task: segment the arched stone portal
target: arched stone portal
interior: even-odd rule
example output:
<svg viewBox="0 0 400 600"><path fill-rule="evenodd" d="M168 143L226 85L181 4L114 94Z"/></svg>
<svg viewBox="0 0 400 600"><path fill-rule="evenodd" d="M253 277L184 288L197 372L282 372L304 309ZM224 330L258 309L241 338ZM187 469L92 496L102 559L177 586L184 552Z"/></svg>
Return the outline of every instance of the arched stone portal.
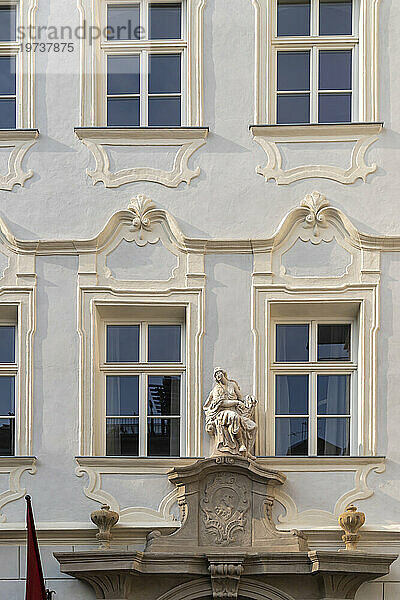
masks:
<svg viewBox="0 0 400 600"><path fill-rule="evenodd" d="M238 600L294 600L291 596L267 584L247 578L242 578L239 588ZM179 585L161 596L157 600L212 600L212 590L209 581L203 579L199 579L183 584Z"/></svg>

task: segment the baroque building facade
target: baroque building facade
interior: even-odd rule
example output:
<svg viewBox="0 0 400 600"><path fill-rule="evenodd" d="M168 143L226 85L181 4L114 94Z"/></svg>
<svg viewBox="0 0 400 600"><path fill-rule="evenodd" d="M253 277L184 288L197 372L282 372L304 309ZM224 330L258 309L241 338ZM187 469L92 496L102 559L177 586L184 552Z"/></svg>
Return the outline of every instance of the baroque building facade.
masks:
<svg viewBox="0 0 400 600"><path fill-rule="evenodd" d="M0 598L23 600L25 587L25 493L32 497L46 583L57 599L172 600L228 597L243 600L396 600L400 594L400 478L398 375L400 268L400 219L395 205L398 189L400 75L398 69L400 5L389 0L6 0L0 2ZM358 540L347 539L346 552L338 519L353 504L367 516Z"/></svg>

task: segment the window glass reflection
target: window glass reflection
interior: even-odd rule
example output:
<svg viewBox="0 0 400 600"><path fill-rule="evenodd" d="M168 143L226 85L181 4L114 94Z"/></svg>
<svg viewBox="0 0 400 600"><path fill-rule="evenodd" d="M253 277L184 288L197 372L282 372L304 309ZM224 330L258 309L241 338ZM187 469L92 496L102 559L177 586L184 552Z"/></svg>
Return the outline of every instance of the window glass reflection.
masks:
<svg viewBox="0 0 400 600"><path fill-rule="evenodd" d="M308 415L308 375L276 375L276 414L283 415Z"/></svg>
<svg viewBox="0 0 400 600"><path fill-rule="evenodd" d="M350 439L350 418L330 418L318 418L317 435L318 435L317 448L318 455L331 455L338 456L349 455L350 451L349 441Z"/></svg>
<svg viewBox="0 0 400 600"><path fill-rule="evenodd" d="M278 0L277 7L277 36L306 36L310 34L310 0Z"/></svg>
<svg viewBox="0 0 400 600"><path fill-rule="evenodd" d="M134 40L141 39L140 16L140 4L133 4L131 5L109 5L107 11L107 40Z"/></svg>
<svg viewBox="0 0 400 600"><path fill-rule="evenodd" d="M0 363L15 363L15 326L0 326Z"/></svg>
<svg viewBox="0 0 400 600"><path fill-rule="evenodd" d="M0 456L10 456L14 454L15 438L15 419L6 419L0 418Z"/></svg>
<svg viewBox="0 0 400 600"><path fill-rule="evenodd" d="M277 53L278 83L277 91L303 91L310 90L310 51L282 51Z"/></svg>
<svg viewBox="0 0 400 600"><path fill-rule="evenodd" d="M276 455L280 456L301 455L303 456L308 454L308 418L277 418L275 434L276 438Z"/></svg>
<svg viewBox="0 0 400 600"><path fill-rule="evenodd" d="M139 426L138 419L133 419L123 418L121 419L107 419L106 428L106 451L107 455L116 456L124 455L127 456L139 456Z"/></svg>
<svg viewBox="0 0 400 600"><path fill-rule="evenodd" d="M139 325L109 325L107 328L107 362L139 362L139 333L140 329Z"/></svg>
<svg viewBox="0 0 400 600"><path fill-rule="evenodd" d="M139 377L135 375L129 375L127 376L107 376L106 381L106 390L107 416L122 416L124 415L135 416L139 414Z"/></svg>
<svg viewBox="0 0 400 600"><path fill-rule="evenodd" d="M148 358L149 362L181 362L181 325L149 325L148 330Z"/></svg>
<svg viewBox="0 0 400 600"><path fill-rule="evenodd" d="M180 419L170 419L148 418L148 438L147 442L148 446L148 456L179 456L180 452Z"/></svg>
<svg viewBox="0 0 400 600"><path fill-rule="evenodd" d="M107 87L108 95L131 94L140 94L140 59L139 55L132 55L130 56L108 56L107 61L108 65L107 76Z"/></svg>
<svg viewBox="0 0 400 600"><path fill-rule="evenodd" d="M16 41L16 7L9 6L5 5L0 5L0 42L9 41Z"/></svg>
<svg viewBox="0 0 400 600"><path fill-rule="evenodd" d="M350 375L318 375L317 384L317 404L318 414L347 415L350 413Z"/></svg>
<svg viewBox="0 0 400 600"><path fill-rule="evenodd" d="M320 35L352 35L352 0L320 0L319 7L319 31Z"/></svg>
<svg viewBox="0 0 400 600"><path fill-rule="evenodd" d="M328 361L332 360L337 361L350 361L351 324L338 324L330 325L326 325L318 325L318 360L323 361Z"/></svg>
<svg viewBox="0 0 400 600"><path fill-rule="evenodd" d="M336 123L349 122L351 121L352 107L352 97L350 93L348 94L319 94L319 123Z"/></svg>
<svg viewBox="0 0 400 600"><path fill-rule="evenodd" d="M148 415L172 416L173 415L180 415L180 376L148 376Z"/></svg>
<svg viewBox="0 0 400 600"><path fill-rule="evenodd" d="M276 324L276 362L307 362L309 359L309 324Z"/></svg>
<svg viewBox="0 0 400 600"><path fill-rule="evenodd" d="M150 54L149 59L149 94L181 93L181 54Z"/></svg>
<svg viewBox="0 0 400 600"><path fill-rule="evenodd" d="M181 16L182 8L180 3L151 3L149 6L149 39L181 39Z"/></svg>
<svg viewBox="0 0 400 600"><path fill-rule="evenodd" d="M352 51L319 51L319 90L351 90L352 86Z"/></svg>

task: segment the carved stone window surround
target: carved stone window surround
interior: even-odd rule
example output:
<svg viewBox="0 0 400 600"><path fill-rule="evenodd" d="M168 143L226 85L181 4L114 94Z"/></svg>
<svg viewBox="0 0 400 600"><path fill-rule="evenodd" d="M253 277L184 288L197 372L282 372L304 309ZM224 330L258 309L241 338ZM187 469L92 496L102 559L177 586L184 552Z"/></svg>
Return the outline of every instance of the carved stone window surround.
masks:
<svg viewBox="0 0 400 600"><path fill-rule="evenodd" d="M327 178L343 184L352 184L358 179L366 180L367 175L376 172L377 164L368 165L365 160L365 156L368 149L378 138L383 128L383 123L347 123L345 124L317 124L295 125L254 125L250 126L253 138L263 149L267 155L268 161L265 167L258 166L255 171L266 178L266 182L273 178L277 184L287 185L296 181L309 178ZM308 144L323 143L330 144L336 142L355 142L351 155L351 163L347 169L332 165L316 164L304 165L289 169L282 168L283 158L279 144Z"/></svg>
<svg viewBox="0 0 400 600"><path fill-rule="evenodd" d="M185 126L203 126L203 47L204 43L203 34L203 15L207 0L186 0L185 15L187 34L187 68L185 87L187 91L185 117L182 122ZM100 109L105 101L101 73L96 71L102 63L102 50L101 46L104 40L90 40L90 36L85 36L81 43L81 126L104 126ZM95 3L90 0L77 0L77 4L80 15L80 25L90 31L90 27L103 27L105 0L101 0Z"/></svg>
<svg viewBox="0 0 400 600"><path fill-rule="evenodd" d="M191 180L200 174L200 168L193 170L189 168L188 162L193 153L205 144L209 131L207 127L154 128L150 127L127 127L123 128L101 127L82 127L74 129L76 134L83 142L91 152L95 160L95 170L87 169L87 173L92 179L94 184L102 181L107 188L115 188L125 184L137 181L148 181L162 184L168 187L176 187L183 182L190 184ZM110 171L110 160L106 150L106 146L133 146L150 147L177 146L173 169L170 171L143 166L138 166L114 172Z"/></svg>
<svg viewBox="0 0 400 600"><path fill-rule="evenodd" d="M358 92L358 120L370 122L377 121L379 117L379 75L378 71L379 23L379 7L381 0L359 0L358 6L359 14L358 40L359 46L359 72L364 74L360 81ZM255 13L255 88L256 92L255 101L255 114L254 118L256 124L273 123L273 105L274 98L273 79L270 74L275 72L274 56L272 42L281 38L276 38L274 32L276 0L252 0ZM332 39L337 40L344 36L332 36Z"/></svg>
<svg viewBox="0 0 400 600"><path fill-rule="evenodd" d="M0 148L10 148L10 153L8 159L8 172L0 175L0 190L11 191L15 185L23 186L26 180L34 176L32 170L25 171L22 164L24 158L30 148L35 144L39 134L38 129L0 129Z"/></svg>

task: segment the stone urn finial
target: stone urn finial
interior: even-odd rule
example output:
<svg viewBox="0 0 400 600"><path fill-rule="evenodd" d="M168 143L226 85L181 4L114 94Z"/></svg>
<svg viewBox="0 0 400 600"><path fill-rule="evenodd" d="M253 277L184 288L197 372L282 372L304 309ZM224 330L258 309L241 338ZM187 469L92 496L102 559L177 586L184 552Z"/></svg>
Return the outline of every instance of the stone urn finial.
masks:
<svg viewBox="0 0 400 600"><path fill-rule="evenodd" d="M365 522L365 514L361 512L358 512L357 507L351 504L346 508L345 512L340 515L338 520L340 526L345 532L341 539L345 542L346 550L357 550L357 546L361 536L358 533Z"/></svg>
<svg viewBox="0 0 400 600"><path fill-rule="evenodd" d="M91 513L91 521L98 527L99 531L96 536L99 542L99 549L106 550L110 548L112 536L111 531L112 527L118 522L119 516L117 512L110 510L110 506L106 505L102 505L100 509Z"/></svg>

